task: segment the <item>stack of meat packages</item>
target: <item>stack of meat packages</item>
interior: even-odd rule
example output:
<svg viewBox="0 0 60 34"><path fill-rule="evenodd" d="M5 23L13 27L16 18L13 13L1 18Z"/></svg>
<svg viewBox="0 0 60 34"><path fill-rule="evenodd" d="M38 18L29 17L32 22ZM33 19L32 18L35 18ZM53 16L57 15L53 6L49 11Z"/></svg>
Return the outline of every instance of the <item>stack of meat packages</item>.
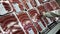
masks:
<svg viewBox="0 0 60 34"><path fill-rule="evenodd" d="M55 10L60 9L59 5L58 4L55 0L0 0L0 34L39 34L39 31L41 33L46 29L49 24L53 23L56 19L55 17L51 18L50 18L43 16L43 13L46 12Z"/></svg>

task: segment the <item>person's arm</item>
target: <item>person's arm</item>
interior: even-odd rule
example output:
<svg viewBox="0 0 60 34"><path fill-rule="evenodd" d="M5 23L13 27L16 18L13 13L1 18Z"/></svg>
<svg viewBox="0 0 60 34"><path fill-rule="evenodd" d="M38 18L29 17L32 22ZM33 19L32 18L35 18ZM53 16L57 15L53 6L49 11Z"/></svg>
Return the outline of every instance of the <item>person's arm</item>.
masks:
<svg viewBox="0 0 60 34"><path fill-rule="evenodd" d="M60 10L53 10L55 11L45 12L44 11L43 16L50 17L60 17Z"/></svg>

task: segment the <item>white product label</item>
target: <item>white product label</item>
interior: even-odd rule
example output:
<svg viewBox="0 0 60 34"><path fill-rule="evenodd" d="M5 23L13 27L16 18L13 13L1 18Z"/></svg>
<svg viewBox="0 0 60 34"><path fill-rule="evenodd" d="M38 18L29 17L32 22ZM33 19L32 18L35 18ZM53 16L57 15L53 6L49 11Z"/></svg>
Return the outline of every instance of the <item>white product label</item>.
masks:
<svg viewBox="0 0 60 34"><path fill-rule="evenodd" d="M27 4L31 10L33 8L31 4L29 3L31 2L27 2Z"/></svg>
<svg viewBox="0 0 60 34"><path fill-rule="evenodd" d="M31 28L29 31L28 29L29 34L34 34L34 32Z"/></svg>
<svg viewBox="0 0 60 34"><path fill-rule="evenodd" d="M20 12L21 11L17 3L13 4L14 7L16 11L16 12Z"/></svg>
<svg viewBox="0 0 60 34"><path fill-rule="evenodd" d="M3 15L7 13L7 12L2 3L0 5L0 15Z"/></svg>
<svg viewBox="0 0 60 34"><path fill-rule="evenodd" d="M40 4L38 0L35 0L37 4L37 6L40 6Z"/></svg>

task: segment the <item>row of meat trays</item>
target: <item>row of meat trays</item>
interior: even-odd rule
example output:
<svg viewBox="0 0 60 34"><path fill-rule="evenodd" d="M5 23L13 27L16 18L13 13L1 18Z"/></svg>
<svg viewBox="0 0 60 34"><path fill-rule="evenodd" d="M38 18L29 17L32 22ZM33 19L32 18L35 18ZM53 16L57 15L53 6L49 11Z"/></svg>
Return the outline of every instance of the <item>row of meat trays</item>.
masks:
<svg viewBox="0 0 60 34"><path fill-rule="evenodd" d="M6 34L10 33L9 34L13 33L12 34L20 33L18 34L25 34L25 33L28 34L38 34L38 32L41 32L46 29L48 25L52 23L55 19L56 18L50 18L44 17L40 14L36 8L34 8L29 10L28 11L27 13L26 11L17 13L13 12L4 16L0 17L0 27L1 25L0 29L2 33L0 34L4 33L3 34L7 33ZM23 32L24 32L24 33L23 33Z"/></svg>
<svg viewBox="0 0 60 34"><path fill-rule="evenodd" d="M43 12L43 11L52 11L53 10L59 9L60 7L59 7L58 3L55 0L51 0L52 1L46 2L41 4L40 3L36 3L32 1L31 3L25 0L19 1L19 0L9 0L8 2L0 2L0 15L3 15L10 12L9 12L16 11L16 12L20 12L20 11L26 11L33 8L33 7L36 7L39 11ZM32 3L32 4L31 3ZM33 3L34 3L34 4ZM33 4L33 5L32 4ZM36 5L36 6L35 6ZM38 5L38 6L37 6Z"/></svg>
<svg viewBox="0 0 60 34"><path fill-rule="evenodd" d="M4 11L6 11L6 13L9 13L9 12L7 12L7 11L10 11L10 10L7 10L11 8L13 9L13 11L18 11L19 13L15 14L15 12L12 12L11 14L7 14L7 15L0 17L0 23L1 23L1 27L0 28L1 31L0 32L2 32L1 34L3 33L4 34L6 33L6 34L11 34L12 33L13 34L19 33L19 34L38 34L38 32L42 32L50 24L55 20L55 18L47 18L47 17L44 17L42 16L43 12L45 12L47 10L47 11L51 11L56 9L59 9L59 6L55 3L55 1L50 1L53 2L53 4L51 3L52 5L50 5L50 2L47 2L48 3L42 4L39 6L36 7L36 8L29 9L27 11L24 11L24 12L20 12L20 8L18 9L16 8L15 2L8 5L8 4L5 3L4 1L3 5L2 4L0 5L1 8L2 6L6 6L6 7L9 6L9 8L3 8L3 11L2 8L1 9L2 11L0 12L0 14L3 14ZM20 7L24 5L19 4ZM52 7L53 5L54 7ZM10 5L12 5L10 6ZM13 6L11 7L11 6ZM55 8L53 9L53 8ZM5 10L5 9L7 9ZM5 3L5 4L4 4ZM18 4L17 4L18 5ZM2 5L2 6L1 5ZM13 5L14 5L14 6ZM14 6L15 6L15 7ZM18 6L17 6L18 7ZM24 8L25 9L25 8ZM48 9L48 10L47 9Z"/></svg>

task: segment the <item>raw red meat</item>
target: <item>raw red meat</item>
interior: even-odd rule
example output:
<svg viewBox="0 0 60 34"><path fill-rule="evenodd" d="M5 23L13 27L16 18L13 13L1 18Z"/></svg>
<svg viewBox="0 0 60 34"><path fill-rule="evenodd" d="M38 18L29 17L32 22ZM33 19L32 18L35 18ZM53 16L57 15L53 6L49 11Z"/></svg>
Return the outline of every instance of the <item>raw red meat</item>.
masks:
<svg viewBox="0 0 60 34"><path fill-rule="evenodd" d="M35 0L29 0L32 6L35 7L37 6L37 4Z"/></svg>
<svg viewBox="0 0 60 34"><path fill-rule="evenodd" d="M40 11L38 12L45 12L46 10L44 6L42 5L41 5L36 8Z"/></svg>
<svg viewBox="0 0 60 34"><path fill-rule="evenodd" d="M40 14L43 15L43 12L48 12L44 6L42 5L38 6L37 9L38 9ZM49 24L49 23L54 21L53 17L52 19L50 18L43 17L43 20L47 23L45 24ZM47 6L46 5L46 7L47 7Z"/></svg>
<svg viewBox="0 0 60 34"><path fill-rule="evenodd" d="M38 30L39 31L43 31L41 30L45 28L42 28L41 24L42 25L44 26L42 27L46 27L46 25L42 19L41 15L39 14L38 14L37 10L33 9L32 9L28 11L30 16L32 20L36 25L36 27Z"/></svg>
<svg viewBox="0 0 60 34"><path fill-rule="evenodd" d="M26 0L22 0L22 2L25 8L28 9L29 9L29 5L28 7L27 2Z"/></svg>
<svg viewBox="0 0 60 34"><path fill-rule="evenodd" d="M44 6L45 7L47 11L52 11L53 9L51 5L49 4L51 3L45 3Z"/></svg>
<svg viewBox="0 0 60 34"><path fill-rule="evenodd" d="M18 32L19 34L24 34L23 30L20 28L16 19L15 16L12 15L5 15L6 16L0 17L0 23L1 23L2 28L6 32L10 34L11 31L14 34L14 33L17 34ZM12 30L14 30L14 29L17 30L17 31L14 31L14 32ZM17 32L17 31L19 31ZM18 25L18 26L17 25ZM9 31L10 30L10 31ZM9 32L8 31L9 31ZM20 33L19 32L20 32Z"/></svg>
<svg viewBox="0 0 60 34"><path fill-rule="evenodd" d="M37 34L37 31L32 23L32 22L29 18L27 14L24 12L23 12L19 14L18 17L25 30L27 34L30 34L32 30L32 32L33 34Z"/></svg>
<svg viewBox="0 0 60 34"><path fill-rule="evenodd" d="M8 3L4 2L2 3L5 8L7 11L11 11L11 8Z"/></svg>
<svg viewBox="0 0 60 34"><path fill-rule="evenodd" d="M59 6L56 1L51 1L50 4L52 5L53 9L59 9Z"/></svg>
<svg viewBox="0 0 60 34"><path fill-rule="evenodd" d="M20 8L21 11L25 10L24 9L23 5L22 4L19 0L9 0L11 4L14 4L17 3L19 8ZM13 7L14 9L14 6L12 5Z"/></svg>

